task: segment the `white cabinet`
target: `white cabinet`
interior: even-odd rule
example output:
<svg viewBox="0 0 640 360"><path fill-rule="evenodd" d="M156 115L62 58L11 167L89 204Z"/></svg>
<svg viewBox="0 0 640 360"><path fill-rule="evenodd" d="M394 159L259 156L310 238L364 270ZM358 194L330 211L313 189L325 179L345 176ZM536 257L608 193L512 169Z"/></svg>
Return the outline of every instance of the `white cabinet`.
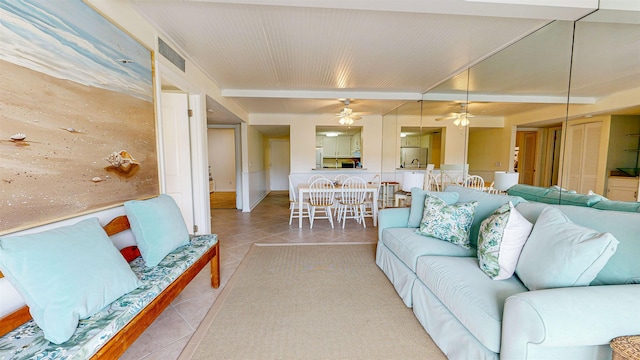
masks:
<svg viewBox="0 0 640 360"><path fill-rule="evenodd" d="M323 141L323 157L327 158L331 158L336 156L337 152L337 137L326 137Z"/></svg>
<svg viewBox="0 0 640 360"><path fill-rule="evenodd" d="M361 150L361 133L357 133L351 137L351 152L353 153Z"/></svg>
<svg viewBox="0 0 640 360"><path fill-rule="evenodd" d="M403 138L401 138L401 147L419 147L420 145L420 137L416 136L407 136Z"/></svg>
<svg viewBox="0 0 640 360"><path fill-rule="evenodd" d="M323 147L323 141L324 143L325 136L316 136L316 148L320 148Z"/></svg>
<svg viewBox="0 0 640 360"><path fill-rule="evenodd" d="M338 136L337 139L337 157L351 157L351 137L349 136Z"/></svg>
<svg viewBox="0 0 640 360"><path fill-rule="evenodd" d="M336 157L341 158L348 158L352 157L351 152L351 136L339 136L335 137L326 137L323 141L323 157L328 158L334 158Z"/></svg>
<svg viewBox="0 0 640 360"><path fill-rule="evenodd" d="M639 186L640 182L638 177L632 177L612 176L608 178L607 194L606 197L611 200L626 201L632 201L630 202L640 201L638 197Z"/></svg>

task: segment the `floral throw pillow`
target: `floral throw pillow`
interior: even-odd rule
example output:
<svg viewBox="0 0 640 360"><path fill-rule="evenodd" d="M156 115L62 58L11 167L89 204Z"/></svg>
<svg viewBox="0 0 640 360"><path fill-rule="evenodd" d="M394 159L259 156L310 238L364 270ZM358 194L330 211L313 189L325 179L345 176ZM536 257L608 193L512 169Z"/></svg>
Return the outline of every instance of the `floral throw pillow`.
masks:
<svg viewBox="0 0 640 360"><path fill-rule="evenodd" d="M450 242L461 247L468 249L470 248L469 236L470 230L478 203L474 201L466 203L457 203L450 206L444 201L434 195L426 194L423 217L419 229L415 232L421 235L427 236Z"/></svg>
<svg viewBox="0 0 640 360"><path fill-rule="evenodd" d="M491 278L495 280L504 280L510 278L515 271L520 254L531 232L533 225L517 211L511 202L501 206L490 216L481 223L478 241L478 256L480 268Z"/></svg>

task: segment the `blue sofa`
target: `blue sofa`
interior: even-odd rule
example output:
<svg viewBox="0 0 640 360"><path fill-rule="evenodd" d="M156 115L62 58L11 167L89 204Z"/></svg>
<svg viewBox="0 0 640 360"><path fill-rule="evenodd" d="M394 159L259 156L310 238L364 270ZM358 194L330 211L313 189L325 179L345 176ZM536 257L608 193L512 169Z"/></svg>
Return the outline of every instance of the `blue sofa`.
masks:
<svg viewBox="0 0 640 360"><path fill-rule="evenodd" d="M585 207L528 202L520 197L487 193L451 185L445 191L459 193L458 202L478 201L470 235L471 249L466 249L448 242L416 234L416 228L407 226L411 212L411 208L394 208L381 210L379 217L379 239L375 261L392 283L399 295L442 351L451 359L611 359L610 340L618 336L640 334L640 213L601 210ZM530 291L516 275L506 280L492 280L479 267L476 247L481 222L503 204L511 201L528 222L535 223L543 208L554 207L576 224L612 234L619 242L616 251L589 286L569 287ZM412 200L420 201L424 198L412 196Z"/></svg>

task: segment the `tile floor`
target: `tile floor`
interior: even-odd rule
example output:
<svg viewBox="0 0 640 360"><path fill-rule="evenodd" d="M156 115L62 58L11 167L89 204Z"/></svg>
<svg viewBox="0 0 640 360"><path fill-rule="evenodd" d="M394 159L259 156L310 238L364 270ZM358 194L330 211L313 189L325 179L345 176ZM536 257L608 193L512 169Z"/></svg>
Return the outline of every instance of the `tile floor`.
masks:
<svg viewBox="0 0 640 360"><path fill-rule="evenodd" d="M221 285L219 289L212 289L209 284L209 271L208 266L192 281L174 301L120 358L125 360L146 359L177 359L182 350L246 254L253 243L319 243L342 242L377 242L377 228L373 227L371 218L366 219L367 229L353 221L348 219L344 229L337 225L333 230L327 220L315 220L313 229L309 229L309 220L304 218L302 230L298 228L296 218L292 224L288 226L289 207L288 192L271 192L250 214L228 209L212 209L212 232L218 234L221 248Z"/></svg>

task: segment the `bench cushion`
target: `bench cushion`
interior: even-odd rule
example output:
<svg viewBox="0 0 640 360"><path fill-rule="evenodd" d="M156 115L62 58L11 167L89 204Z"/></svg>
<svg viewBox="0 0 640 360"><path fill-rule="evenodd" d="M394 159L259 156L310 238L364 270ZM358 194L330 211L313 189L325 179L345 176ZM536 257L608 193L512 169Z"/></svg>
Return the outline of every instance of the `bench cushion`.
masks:
<svg viewBox="0 0 640 360"><path fill-rule="evenodd" d="M177 249L168 255L156 266L151 268L146 267L142 258L138 258L130 263L132 270L142 282L141 286L129 293L124 295L90 317L80 321L78 327L72 337L66 342L61 345L55 345L44 339L44 334L33 320L29 321L0 338L0 346L7 359L20 358L73 359L88 359L105 344L143 309L202 256L203 254L217 243L217 234L192 236L188 244Z"/></svg>

